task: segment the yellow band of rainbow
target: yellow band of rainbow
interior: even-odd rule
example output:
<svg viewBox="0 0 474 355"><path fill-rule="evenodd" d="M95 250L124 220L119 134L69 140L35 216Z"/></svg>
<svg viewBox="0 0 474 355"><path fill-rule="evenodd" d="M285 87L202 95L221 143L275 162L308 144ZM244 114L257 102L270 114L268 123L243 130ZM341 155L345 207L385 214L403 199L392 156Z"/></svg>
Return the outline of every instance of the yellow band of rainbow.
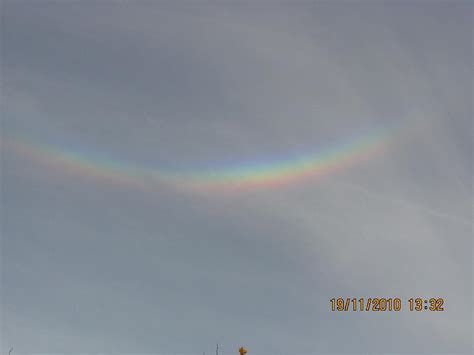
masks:
<svg viewBox="0 0 474 355"><path fill-rule="evenodd" d="M375 155L379 155L388 149L396 140L401 133L401 128L381 128L373 131L369 134L346 141L342 144L317 150L290 158L249 164L245 163L228 166L187 170L183 169L166 169L158 167L140 166L131 162L102 158L73 151L17 137L3 139L2 144L5 148L55 170L81 178L100 180L107 184L149 187L160 185L171 185L178 188L205 189L246 189L270 187L293 183L305 179L322 177L348 168Z"/></svg>

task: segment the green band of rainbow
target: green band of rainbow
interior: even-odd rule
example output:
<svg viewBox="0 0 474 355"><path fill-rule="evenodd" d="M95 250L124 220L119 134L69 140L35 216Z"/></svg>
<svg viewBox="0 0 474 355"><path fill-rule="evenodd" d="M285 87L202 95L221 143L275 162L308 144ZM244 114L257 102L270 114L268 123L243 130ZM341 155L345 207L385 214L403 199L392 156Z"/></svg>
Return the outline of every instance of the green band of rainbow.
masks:
<svg viewBox="0 0 474 355"><path fill-rule="evenodd" d="M102 159L73 151L68 151L56 146L52 146L16 137L1 140L5 149L9 149L18 154L60 172L80 178L100 180L108 184L113 184L146 187L151 187L162 184L174 186L178 188L207 189L236 189L263 188L287 184L305 179L321 177L339 171L346 169L371 157L383 153L392 145L400 133L400 129L377 129L367 135L353 139L342 144L313 152L300 155L295 158L283 159L271 162L264 162L257 164L241 164L219 168L210 168L187 170L179 169L175 170L156 167L138 166L132 163L118 160Z"/></svg>

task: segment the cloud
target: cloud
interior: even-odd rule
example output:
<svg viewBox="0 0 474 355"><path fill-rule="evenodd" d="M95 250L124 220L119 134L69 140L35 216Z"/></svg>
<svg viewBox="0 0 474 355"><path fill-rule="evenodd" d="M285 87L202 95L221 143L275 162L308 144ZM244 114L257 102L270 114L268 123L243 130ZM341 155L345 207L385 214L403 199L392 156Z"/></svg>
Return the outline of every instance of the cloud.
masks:
<svg viewBox="0 0 474 355"><path fill-rule="evenodd" d="M198 193L158 187L144 191L51 169L4 148L2 162L4 232L2 238L2 336L5 349L12 345L20 352L211 352L218 341L224 352L233 352L243 343L254 353L467 351L471 345L472 256L471 205L472 138L470 134L472 56L469 5L342 3L273 4L161 3L8 3L4 8L2 69L4 73L2 138L32 138L57 151L80 150L89 156L104 155L146 166L207 166L240 164L295 155L346 140L379 127L404 126L404 134L391 149L360 164L321 179L254 191ZM333 313L329 308L330 297L445 297L447 311L441 314Z"/></svg>

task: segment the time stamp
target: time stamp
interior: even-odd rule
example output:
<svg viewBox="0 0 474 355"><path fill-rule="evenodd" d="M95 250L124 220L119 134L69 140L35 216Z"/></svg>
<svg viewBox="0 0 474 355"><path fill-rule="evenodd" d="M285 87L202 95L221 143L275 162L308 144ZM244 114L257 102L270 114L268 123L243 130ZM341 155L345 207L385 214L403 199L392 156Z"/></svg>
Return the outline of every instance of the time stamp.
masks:
<svg viewBox="0 0 474 355"><path fill-rule="evenodd" d="M441 312L445 310L445 303L443 298L411 298L405 301L400 298L332 298L330 301L330 307L331 311L336 311L371 312L398 312L404 309L406 309L412 312L420 312L424 311L433 312Z"/></svg>

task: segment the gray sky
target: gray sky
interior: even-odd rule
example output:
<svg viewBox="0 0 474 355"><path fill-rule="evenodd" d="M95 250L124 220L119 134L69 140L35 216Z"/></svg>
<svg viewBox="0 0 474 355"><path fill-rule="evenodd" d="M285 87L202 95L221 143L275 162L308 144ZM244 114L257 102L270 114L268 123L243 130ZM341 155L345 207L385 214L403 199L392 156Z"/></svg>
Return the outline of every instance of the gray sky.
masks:
<svg viewBox="0 0 474 355"><path fill-rule="evenodd" d="M468 1L285 1L214 2L194 1L4 1L2 8L2 137L1 352L13 346L16 353L213 353L217 341L223 353L237 353L238 346L246 345L250 353L336 353L349 352L470 353L472 349L472 3ZM135 165L154 171L259 166L333 148L383 127L398 127L384 150L325 175L269 187L267 182L250 189L211 189L197 192L176 184L140 184L140 176L126 181L126 171ZM334 297L401 297L404 309L400 312L331 312L329 300ZM440 313L408 312L406 300L411 297L444 297L446 310ZM79 153L93 168L57 164L60 154ZM17 148L20 141L30 155Z"/></svg>

